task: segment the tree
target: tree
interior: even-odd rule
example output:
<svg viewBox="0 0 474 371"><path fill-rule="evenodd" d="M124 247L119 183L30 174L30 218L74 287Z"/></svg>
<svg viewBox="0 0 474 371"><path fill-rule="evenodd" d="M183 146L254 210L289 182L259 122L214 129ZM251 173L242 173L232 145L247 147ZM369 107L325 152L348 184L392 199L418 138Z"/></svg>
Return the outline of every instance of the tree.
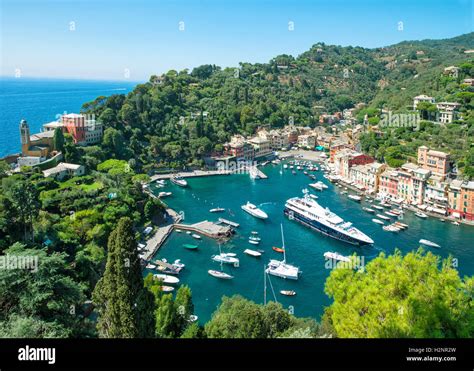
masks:
<svg viewBox="0 0 474 371"><path fill-rule="evenodd" d="M179 288L176 294L175 302L175 309L177 313L177 330L178 334L183 333L188 326L190 317L194 312L194 306L192 300L192 295L191 290L188 286L184 285Z"/></svg>
<svg viewBox="0 0 474 371"><path fill-rule="evenodd" d="M10 198L18 221L23 228L23 241L34 240L33 225L33 221L36 215L38 215L39 209L38 195L35 187L29 181L20 181L13 185Z"/></svg>
<svg viewBox="0 0 474 371"><path fill-rule="evenodd" d="M222 302L218 308L213 314L211 319L205 326L205 333L208 338L274 338L291 334L298 329L306 331L313 337L319 336L319 326L314 320L297 318L290 314L278 303L270 302L266 305L260 305L246 299L238 295L231 297L223 297Z"/></svg>
<svg viewBox="0 0 474 371"><path fill-rule="evenodd" d="M367 264L364 271L345 268L334 269L326 281L325 292L334 299L333 304L327 308L325 313L332 325L338 337L369 338L390 338L394 337L431 338L473 337L474 333L474 308L472 304L474 289L474 278L461 279L457 271L453 268L451 259L445 259L440 267L439 257L420 249L404 256L397 250L394 254L387 257L383 253Z"/></svg>
<svg viewBox="0 0 474 371"><path fill-rule="evenodd" d="M53 146L56 151L63 152L64 150L64 141L65 141L63 133L61 129L62 128L56 128L54 131L53 142Z"/></svg>
<svg viewBox="0 0 474 371"><path fill-rule="evenodd" d="M121 218L115 230L110 235L108 245L108 254L106 268L103 276L98 282L93 293L93 300L96 305L99 316L97 327L100 337L115 338L136 338L153 337L153 296L149 290L144 287L140 264L137 252L132 222L129 218Z"/></svg>
<svg viewBox="0 0 474 371"><path fill-rule="evenodd" d="M38 337L42 336L59 337L79 336L84 333L85 326L81 319L81 307L85 300L81 285L72 278L73 272L67 265L65 253L55 253L48 255L46 250L30 249L19 243L15 243L5 253L16 258L17 264L24 264L21 269L0 269L0 328L5 330L4 335L10 337ZM30 327L30 332L26 332L26 326Z"/></svg>

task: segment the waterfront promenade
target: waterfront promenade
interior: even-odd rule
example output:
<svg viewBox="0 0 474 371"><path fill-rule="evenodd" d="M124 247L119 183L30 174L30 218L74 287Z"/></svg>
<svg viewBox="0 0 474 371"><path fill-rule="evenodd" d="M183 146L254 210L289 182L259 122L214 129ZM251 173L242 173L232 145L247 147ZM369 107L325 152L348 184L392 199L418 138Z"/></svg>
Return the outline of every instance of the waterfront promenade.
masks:
<svg viewBox="0 0 474 371"><path fill-rule="evenodd" d="M158 174L151 176L151 181L149 182L154 182L158 180L166 180L176 176L184 178L200 177L232 174L232 171L228 170L196 170L189 172L180 172L170 173Z"/></svg>

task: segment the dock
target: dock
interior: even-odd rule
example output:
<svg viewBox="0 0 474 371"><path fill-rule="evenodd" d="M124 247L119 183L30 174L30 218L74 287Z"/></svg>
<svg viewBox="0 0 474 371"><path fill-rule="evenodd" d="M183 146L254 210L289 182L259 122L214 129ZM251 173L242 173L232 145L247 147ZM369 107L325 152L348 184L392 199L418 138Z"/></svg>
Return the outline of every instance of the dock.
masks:
<svg viewBox="0 0 474 371"><path fill-rule="evenodd" d="M226 224L235 228L237 228L241 225L239 223L233 222L229 220L223 218L219 218L218 221L223 224Z"/></svg>
<svg viewBox="0 0 474 371"><path fill-rule="evenodd" d="M196 170L189 172L180 172L172 173L158 174L151 176L150 183L154 182L158 180L168 180L173 177L191 178L196 177L214 176L221 175L228 175L232 174L232 171L228 170Z"/></svg>
<svg viewBox="0 0 474 371"><path fill-rule="evenodd" d="M231 236L232 230L230 226L225 226L214 223L207 220L206 220L193 224L174 224L174 227L178 229L187 230L200 234L204 235L204 236L216 239L227 238Z"/></svg>

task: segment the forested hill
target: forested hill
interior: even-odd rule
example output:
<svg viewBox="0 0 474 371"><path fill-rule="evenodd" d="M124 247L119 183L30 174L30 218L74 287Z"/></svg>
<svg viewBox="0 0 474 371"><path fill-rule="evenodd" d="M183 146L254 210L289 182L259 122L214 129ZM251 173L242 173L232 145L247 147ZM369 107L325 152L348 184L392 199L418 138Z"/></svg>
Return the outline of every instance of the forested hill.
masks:
<svg viewBox="0 0 474 371"><path fill-rule="evenodd" d="M295 124L314 125L320 113L340 111L362 101L380 109L404 110L411 105L413 96L423 93L432 95L438 99L447 99L449 95L449 82L441 76L444 68L451 65L459 65L474 59L474 54L466 54L465 50L474 49L474 32L451 39L440 40L409 41L382 48L343 47L318 43L297 57L281 55L264 64L241 63L239 68L223 68L213 65L206 65L195 68L191 71L170 71L161 76L152 76L149 82L139 85L126 96L99 97L95 101L84 104L83 111L96 114L107 126L102 149L119 158L135 157L139 165L159 161L178 166L197 162L201 154L220 149L220 144L226 141L232 133L241 132L247 134L252 134L257 126L268 124L273 127L282 127L293 117Z"/></svg>

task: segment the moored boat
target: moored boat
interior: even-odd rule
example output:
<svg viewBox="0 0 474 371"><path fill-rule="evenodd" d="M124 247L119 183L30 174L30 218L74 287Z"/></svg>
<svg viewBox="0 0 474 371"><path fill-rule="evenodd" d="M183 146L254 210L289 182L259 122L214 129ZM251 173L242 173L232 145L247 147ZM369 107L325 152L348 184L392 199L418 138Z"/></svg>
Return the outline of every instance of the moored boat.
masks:
<svg viewBox="0 0 474 371"><path fill-rule="evenodd" d="M425 219L428 217L425 213L421 212L419 212L419 211L415 213L416 216L420 218Z"/></svg>
<svg viewBox="0 0 474 371"><path fill-rule="evenodd" d="M289 296L295 296L296 294L297 293L293 290L280 290L280 292L282 295Z"/></svg>
<svg viewBox="0 0 474 371"><path fill-rule="evenodd" d="M436 248L440 248L441 246L438 244L428 240L424 239L420 239L419 242L421 244L432 247Z"/></svg>
<svg viewBox="0 0 474 371"><path fill-rule="evenodd" d="M174 284L179 283L180 280L176 277L164 274L154 274L153 277L164 283L170 284Z"/></svg>
<svg viewBox="0 0 474 371"><path fill-rule="evenodd" d="M247 250L244 250L244 253L251 256L256 257L260 257L262 254L258 251L253 250L249 249L245 249Z"/></svg>
<svg viewBox="0 0 474 371"><path fill-rule="evenodd" d="M328 260L330 259L344 262L349 262L351 261L349 257L344 256L336 252L326 252L322 255Z"/></svg>
<svg viewBox="0 0 474 371"><path fill-rule="evenodd" d="M283 248L275 247L275 246L271 248L276 252L283 253L284 251L284 249Z"/></svg>
<svg viewBox="0 0 474 371"><path fill-rule="evenodd" d="M267 219L268 217L268 215L262 210L253 204L249 202L247 202L247 204L241 206L242 210L246 211L246 212L255 217L261 219Z"/></svg>
<svg viewBox="0 0 474 371"><path fill-rule="evenodd" d="M198 245L187 244L183 244L183 247L190 250L196 250L198 247Z"/></svg>
<svg viewBox="0 0 474 371"><path fill-rule="evenodd" d="M222 279L232 279L233 277L233 276L221 271L213 270L208 270L208 273L214 277Z"/></svg>
<svg viewBox="0 0 474 371"><path fill-rule="evenodd" d="M208 210L212 213L224 212L226 210L223 208L218 207L216 208L215 208Z"/></svg>
<svg viewBox="0 0 474 371"><path fill-rule="evenodd" d="M384 222L381 220L375 218L371 220L374 221L372 222L382 225L384 225Z"/></svg>
<svg viewBox="0 0 474 371"><path fill-rule="evenodd" d="M201 236L197 234L192 234L191 236L196 239L200 240L201 238Z"/></svg>
<svg viewBox="0 0 474 371"><path fill-rule="evenodd" d="M362 199L363 198L357 195L348 195L348 198L357 202L360 202Z"/></svg>
<svg viewBox="0 0 474 371"><path fill-rule="evenodd" d="M367 212L372 213L376 212L374 211L376 210L367 207L363 207L362 209Z"/></svg>
<svg viewBox="0 0 474 371"><path fill-rule="evenodd" d="M175 177L171 177L170 180L172 183L177 185L181 187L187 187L188 183L187 182L184 178L177 176L173 176Z"/></svg>
<svg viewBox="0 0 474 371"><path fill-rule="evenodd" d="M286 201L284 212L290 220L294 220L310 228L330 237L341 241L347 243L359 246L374 244L373 240L354 226L351 222L345 221L326 207L321 206L318 202L310 198L307 190L303 190L304 196L303 198L294 197Z"/></svg>
<svg viewBox="0 0 474 371"><path fill-rule="evenodd" d="M376 214L377 217L384 220L390 220L390 217L388 217L382 214Z"/></svg>

